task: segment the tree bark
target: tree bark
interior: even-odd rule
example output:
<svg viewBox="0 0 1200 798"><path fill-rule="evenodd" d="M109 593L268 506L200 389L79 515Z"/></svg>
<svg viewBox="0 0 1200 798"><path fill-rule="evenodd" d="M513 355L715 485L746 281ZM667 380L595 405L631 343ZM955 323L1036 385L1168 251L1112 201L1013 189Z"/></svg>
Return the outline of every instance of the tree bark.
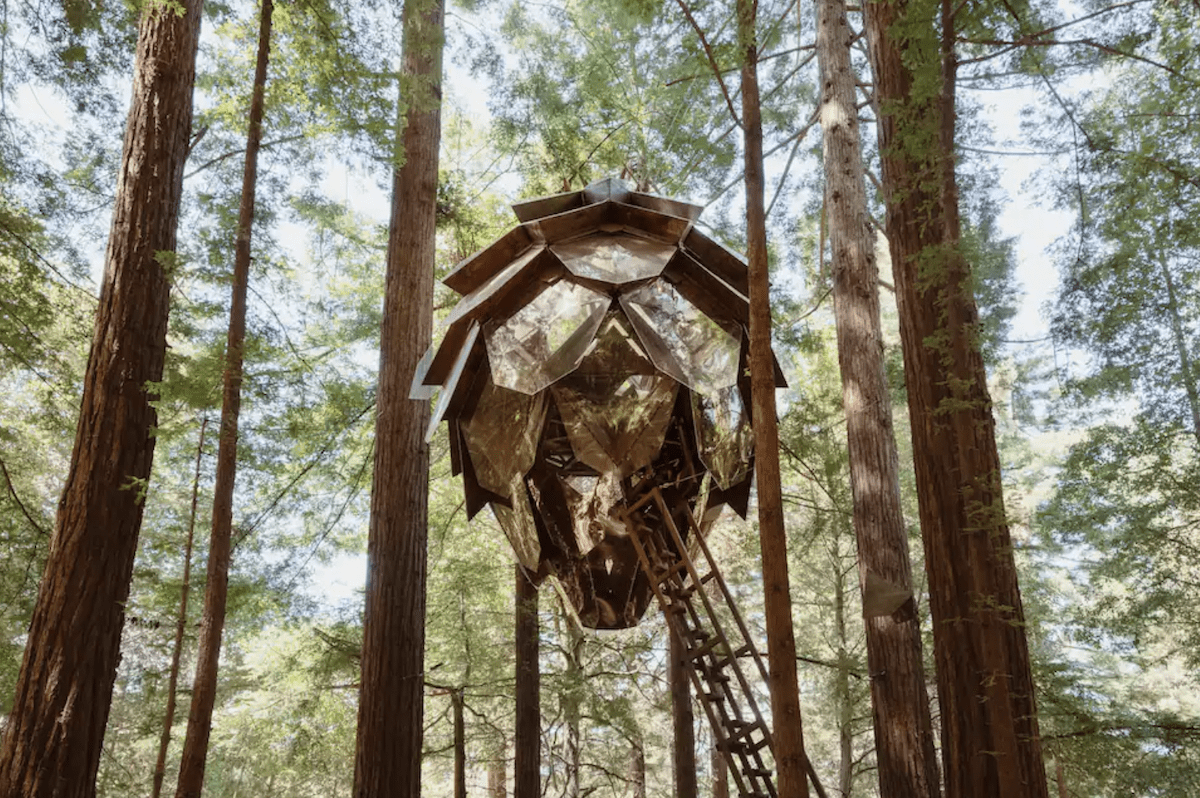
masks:
<svg viewBox="0 0 1200 798"><path fill-rule="evenodd" d="M631 785L631 798L647 798L646 779L646 763L644 746L641 738L631 740L629 771L629 778ZM677 791L676 798L682 798Z"/></svg>
<svg viewBox="0 0 1200 798"><path fill-rule="evenodd" d="M92 347L87 367L74 448L5 734L0 747L0 796L93 796L118 661L121 632L154 450L156 418L148 388L161 379L165 352L169 286L192 116L192 93L203 0L181 0L182 14L158 5L147 7L140 20L133 89Z"/></svg>
<svg viewBox="0 0 1200 798"><path fill-rule="evenodd" d="M970 268L958 246L959 226L954 168L954 22L949 1L943 3L941 64L917 59L937 45L935 19L912 19L906 0L871 2L864 7L874 76L888 230L900 323L934 638L947 798L1017 798L1048 795L1017 575L1002 498L1000 468L984 368L976 337L977 313L970 282ZM904 39L891 33L896 22L903 21ZM912 69L925 69L919 83Z"/></svg>
<svg viewBox="0 0 1200 798"><path fill-rule="evenodd" d="M832 258L836 326L847 434L860 583L863 599L880 793L893 798L935 798L941 794L923 661L921 634L915 608L907 533L902 512L898 462L885 369L874 237L869 225L856 100L856 80L849 57L852 38L844 0L819 0L817 7L817 41L822 83L821 119L824 146L825 204Z"/></svg>
<svg viewBox="0 0 1200 798"><path fill-rule="evenodd" d="M538 589L524 568L519 564L515 566L516 681L514 798L540 798L541 740L540 689L538 610Z"/></svg>
<svg viewBox="0 0 1200 798"><path fill-rule="evenodd" d="M696 798L697 790L694 719L689 678L685 664L686 646L668 629L669 651L669 676L674 726L674 766L675 798Z"/></svg>
<svg viewBox="0 0 1200 798"><path fill-rule="evenodd" d="M727 769L728 765L725 756L714 744L711 750L711 762L713 783L712 788L712 798L729 798L728 775Z"/></svg>
<svg viewBox="0 0 1200 798"><path fill-rule="evenodd" d="M749 353L761 552L775 759L780 798L808 798L808 789L791 603L783 512L774 375L771 347L771 324L765 215L761 117L757 76L757 53L755 0L737 0L738 38L742 56L742 122L744 135L750 306Z"/></svg>
<svg viewBox="0 0 1200 798"><path fill-rule="evenodd" d="M452 703L454 736L454 798L466 798L466 744L465 740L464 697L463 688L451 690L450 695Z"/></svg>
<svg viewBox="0 0 1200 798"><path fill-rule="evenodd" d="M429 449L424 439L429 413L428 404L408 399L412 375L431 338L443 37L443 0L406 0L403 14L404 86L406 93L398 144L403 163L395 170L388 246L377 402L376 443L369 534L362 670L355 763L355 797L420 796L423 701L423 680Z"/></svg>
<svg viewBox="0 0 1200 798"><path fill-rule="evenodd" d="M222 413L214 491L212 521L205 590L205 603L198 644L197 663L188 723L182 754L176 794L177 798L199 798L202 791L218 678L218 665L226 613L229 568L231 563L233 498L236 476L238 428L240 409L248 284L257 180L257 159L260 148L273 10L272 0L262 0L255 73L248 119L248 131L236 238L230 313L225 360Z"/></svg>
<svg viewBox="0 0 1200 798"><path fill-rule="evenodd" d="M177 701L176 693L186 627L195 523L197 512L202 455L208 419L202 420L197 451L188 533L185 544L184 565L179 611L177 619L167 691L167 704L153 779L152 798L159 798L165 775L166 762Z"/></svg>

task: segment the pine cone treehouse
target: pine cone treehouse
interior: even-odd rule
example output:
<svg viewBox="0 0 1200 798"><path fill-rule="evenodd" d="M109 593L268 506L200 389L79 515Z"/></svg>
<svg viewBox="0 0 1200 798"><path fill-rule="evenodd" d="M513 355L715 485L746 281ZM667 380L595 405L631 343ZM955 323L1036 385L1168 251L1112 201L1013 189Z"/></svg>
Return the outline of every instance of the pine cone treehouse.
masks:
<svg viewBox="0 0 1200 798"><path fill-rule="evenodd" d="M459 265L443 282L463 296L447 318L441 343L428 353L414 379L413 398L431 397L440 388L428 435L448 421L453 473L462 475L468 515L490 505L521 563L532 575L555 575L584 625L600 630L635 626L656 596L692 658L691 672L719 738L725 741L743 795L775 795L763 756L769 755L770 737L736 661L754 650L735 608L735 629L721 629L710 602L729 595L703 540L703 530L724 504L745 516L754 468L749 410L747 269L743 261L694 227L700 207L634 191L618 180L604 180L582 190L515 204L520 225ZM720 591L695 590L713 580Z"/></svg>

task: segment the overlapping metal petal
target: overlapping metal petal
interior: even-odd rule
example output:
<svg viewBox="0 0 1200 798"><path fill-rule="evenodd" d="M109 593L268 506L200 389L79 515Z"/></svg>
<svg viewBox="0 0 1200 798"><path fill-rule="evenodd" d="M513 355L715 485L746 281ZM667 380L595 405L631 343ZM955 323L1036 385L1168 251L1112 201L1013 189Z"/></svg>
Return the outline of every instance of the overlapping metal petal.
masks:
<svg viewBox="0 0 1200 798"><path fill-rule="evenodd" d="M443 339L424 360L414 382L414 398L441 388L431 430L444 418L449 420L470 509L490 504L520 563L532 572L556 572L585 624L603 628L634 625L649 602L650 586L640 574L620 514L629 493L649 481L672 489L677 500L695 504L703 495L732 496L749 483L752 463L752 439L739 365L747 316L744 263L692 227L699 208L633 191L618 181L603 181L579 192L539 199L513 206L523 224L462 264L445 281L464 296L446 321ZM716 486L709 493L700 490L706 472Z"/></svg>

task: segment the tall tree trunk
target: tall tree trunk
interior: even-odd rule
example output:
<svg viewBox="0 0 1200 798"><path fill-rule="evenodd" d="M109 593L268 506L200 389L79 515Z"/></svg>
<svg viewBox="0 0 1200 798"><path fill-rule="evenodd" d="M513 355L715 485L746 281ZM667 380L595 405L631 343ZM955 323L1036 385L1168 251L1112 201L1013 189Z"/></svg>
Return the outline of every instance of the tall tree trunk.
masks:
<svg viewBox="0 0 1200 798"><path fill-rule="evenodd" d="M1167 253L1160 253L1164 286L1167 291L1168 304L1167 308L1169 316L1183 383L1187 397L1192 421L1192 434L1200 448L1200 389L1195 378L1195 370L1186 337L1184 323L1182 319L1173 276L1170 269Z"/></svg>
<svg viewBox="0 0 1200 798"><path fill-rule="evenodd" d="M757 77L756 0L737 0L739 46L742 57L742 125L744 135L750 306L750 369L761 554L775 758L780 798L808 798L806 771L808 764L804 749L795 642L787 561L786 531L784 526L773 362L771 352L771 324L764 191L761 115Z"/></svg>
<svg viewBox="0 0 1200 798"><path fill-rule="evenodd" d="M208 419L204 418L201 425L197 451L188 532L185 545L183 575L179 611L177 619L167 691L167 705L153 779L152 798L159 798L165 775L166 762L174 719L177 697L176 693L186 627L195 524L198 506L199 484L204 442Z"/></svg>
<svg viewBox="0 0 1200 798"><path fill-rule="evenodd" d="M957 190L954 177L953 22L949 0L943 3L941 63L921 62L918 54L935 52L936 20L911 18L906 0L866 3L865 13L874 77L889 238L901 329L917 485L933 626L947 798L1017 798L1048 795L1017 575L1004 508L992 410L977 338L977 312L970 282L970 269L959 248ZM904 37L891 33L898 22L903 25ZM912 69L926 69L918 83Z"/></svg>
<svg viewBox="0 0 1200 798"><path fill-rule="evenodd" d="M849 640L846 617L846 576L841 566L842 556L840 545L836 545L830 556L835 575L833 592L835 629L838 637L837 670L833 697L836 710L839 749L838 787L841 798L849 798L852 792L853 776L853 704L850 693L849 679L850 673ZM881 795L890 796L887 791L881 790ZM839 529L838 540L840 544L841 533Z"/></svg>
<svg viewBox="0 0 1200 798"><path fill-rule="evenodd" d="M540 772L541 768L541 729L538 607L538 588L524 568L517 563L515 570L516 677L514 755L514 798L539 798L541 794Z"/></svg>
<svg viewBox="0 0 1200 798"><path fill-rule="evenodd" d="M646 762L644 745L642 740L639 736L631 742L630 753L629 772L630 790L631 798L647 798L646 781ZM675 798L680 798L678 791Z"/></svg>
<svg viewBox="0 0 1200 798"><path fill-rule="evenodd" d="M566 734L563 757L565 764L566 783L563 795L567 798L581 798L581 773L582 751L581 734L584 681L582 654L586 639L564 611L564 625L568 634L564 651L565 669L563 682L565 686L560 698Z"/></svg>
<svg viewBox="0 0 1200 798"><path fill-rule="evenodd" d="M233 498L236 476L238 428L240 409L248 284L257 180L257 159L260 148L273 10L272 0L262 0L255 73L248 119L248 131L236 238L230 313L225 360L223 398L203 615L199 637L197 662L187 729L182 754L176 794L177 798L199 798L202 791L218 678L218 665L226 613L229 568L231 563Z"/></svg>
<svg viewBox="0 0 1200 798"><path fill-rule="evenodd" d="M711 750L712 783L712 798L729 798L728 775L728 764L725 756L714 743Z"/></svg>
<svg viewBox="0 0 1200 798"><path fill-rule="evenodd" d="M669 664L668 668L674 726L674 768L675 798L696 798L697 794L694 719L689 678L684 660L688 656L685 644L668 629L669 651Z"/></svg>
<svg viewBox="0 0 1200 798"><path fill-rule="evenodd" d="M464 706L465 695L462 687L449 691L452 703L454 738L454 798L466 798L466 752Z"/></svg>
<svg viewBox="0 0 1200 798"><path fill-rule="evenodd" d="M892 424L891 403L885 375L874 237L869 224L855 92L856 82L849 53L853 36L847 18L845 0L819 0L817 7L817 41L822 80L821 121L824 141L825 205L832 256L837 337L847 431L854 520L865 622L880 793L895 798L935 798L941 794L923 661L921 634L915 608L907 534L901 507L897 451Z"/></svg>
<svg viewBox="0 0 1200 798"><path fill-rule="evenodd" d="M420 358L431 342L443 42L443 0L404 0L402 84L406 94L397 156L404 162L394 173L379 370L376 441L369 535L361 683L355 763L355 798L380 798L393 795L419 796L421 769L429 452L424 436L429 416L428 403L409 400L409 385Z"/></svg>
<svg viewBox="0 0 1200 798"><path fill-rule="evenodd" d="M74 448L5 733L0 748L0 796L92 796L116 674L123 621L153 455L157 419L146 385L161 381L165 351L169 287L192 116L192 93L203 0L180 0L181 13L158 4L147 6L140 21L132 94L92 347L87 367Z"/></svg>

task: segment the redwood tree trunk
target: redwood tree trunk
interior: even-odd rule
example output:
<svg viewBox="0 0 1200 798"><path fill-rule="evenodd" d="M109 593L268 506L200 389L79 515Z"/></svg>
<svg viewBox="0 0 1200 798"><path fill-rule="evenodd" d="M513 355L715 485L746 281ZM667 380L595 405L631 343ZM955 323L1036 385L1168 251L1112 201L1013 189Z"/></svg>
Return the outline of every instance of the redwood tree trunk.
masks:
<svg viewBox="0 0 1200 798"><path fill-rule="evenodd" d="M737 0L739 46L742 54L742 93L750 305L750 367L759 524L773 730L779 798L808 798L806 771L808 764L804 749L797 669L796 648L792 615L783 511L773 362L771 352L771 324L765 215L761 115L757 77L757 56L755 0Z"/></svg>
<svg viewBox="0 0 1200 798"><path fill-rule="evenodd" d="M539 645L538 614L538 588L520 564L515 566L516 577L515 604L516 644L516 713L514 747L515 754L514 775L514 798L540 798L541 740Z"/></svg>
<svg viewBox="0 0 1200 798"><path fill-rule="evenodd" d="M689 678L684 659L688 656L685 644L668 629L669 651L669 678L674 726L674 766L675 798L696 798L697 794L694 719Z"/></svg>
<svg viewBox="0 0 1200 798"><path fill-rule="evenodd" d="M426 591L429 451L424 437L429 415L428 403L409 400L409 388L414 371L431 338L443 37L443 0L406 0L403 15L403 111L397 156L404 162L395 172L386 266L386 288L381 339L374 468L368 547L368 564L354 784L355 797L420 796Z"/></svg>
<svg viewBox="0 0 1200 798"><path fill-rule="evenodd" d="M947 798L1043 798L1047 792L1020 593L1002 497L1000 466L984 367L976 339L977 312L970 282L970 268L959 248L957 190L954 180L953 19L945 2L940 64L918 55L938 52L934 19L912 19L905 0L867 3L865 12L876 91L888 229L900 322L920 512L930 593ZM903 20L904 38L890 33L897 20ZM927 70L916 82L914 69Z"/></svg>
<svg viewBox="0 0 1200 798"><path fill-rule="evenodd" d="M892 424L891 403L885 374L874 236L869 225L855 92L856 82L850 59L852 37L844 0L817 1L817 40L822 82L821 120L824 144L825 204L832 257L837 337L847 431L854 520L863 600L880 793L891 798L934 798L941 793L923 663L921 633L915 610L907 535L901 508L897 451Z"/></svg>
<svg viewBox="0 0 1200 798"><path fill-rule="evenodd" d="M159 5L148 6L140 21L133 88L93 341L86 372L75 443L9 719L0 749L0 796L93 796L117 666L123 621L154 448L156 417L146 385L161 380L166 344L169 284L192 116L192 93L203 0L181 0L182 15Z"/></svg>
<svg viewBox="0 0 1200 798"><path fill-rule="evenodd" d="M235 484L249 269L251 260L251 238L255 207L257 160L260 144L273 9L272 0L262 0L256 65L248 122L248 129L235 249L231 304L224 375L223 398L203 615L198 644L197 663L188 723L182 754L176 794L178 798L199 798L202 790L218 679L218 665L227 605L228 574L231 560L233 495Z"/></svg>
<svg viewBox="0 0 1200 798"><path fill-rule="evenodd" d="M187 621L191 566L198 501L201 461L208 418L202 420L197 450L193 490L184 556L184 566L179 609L176 626L167 692L167 704L152 785L152 798L159 798L165 776L166 762L174 719L177 699L177 686Z"/></svg>

